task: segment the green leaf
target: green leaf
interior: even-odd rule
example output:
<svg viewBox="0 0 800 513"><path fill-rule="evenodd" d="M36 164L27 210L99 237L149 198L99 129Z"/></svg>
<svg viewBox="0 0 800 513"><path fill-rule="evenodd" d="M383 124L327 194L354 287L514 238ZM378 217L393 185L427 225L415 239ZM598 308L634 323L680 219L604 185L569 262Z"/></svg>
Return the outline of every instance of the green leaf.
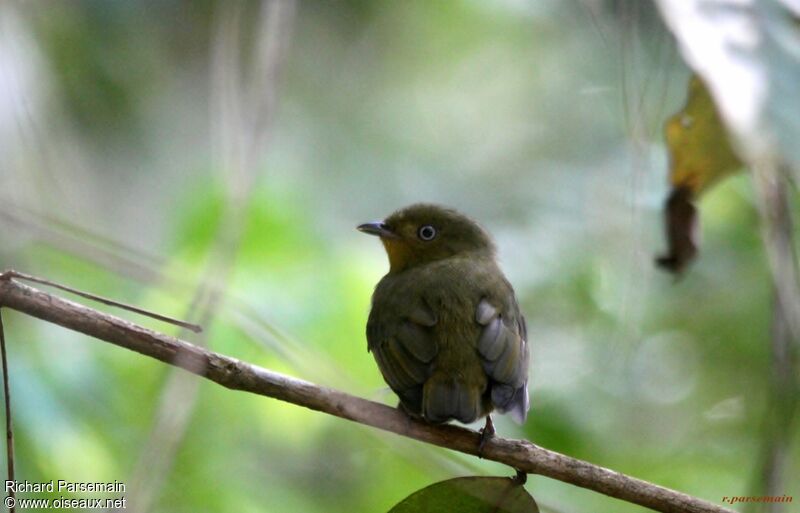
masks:
<svg viewBox="0 0 800 513"><path fill-rule="evenodd" d="M392 508L388 513L433 513L455 511L462 513L538 513L539 509L533 498L522 485L511 478L473 476L452 479L433 484L414 493Z"/></svg>

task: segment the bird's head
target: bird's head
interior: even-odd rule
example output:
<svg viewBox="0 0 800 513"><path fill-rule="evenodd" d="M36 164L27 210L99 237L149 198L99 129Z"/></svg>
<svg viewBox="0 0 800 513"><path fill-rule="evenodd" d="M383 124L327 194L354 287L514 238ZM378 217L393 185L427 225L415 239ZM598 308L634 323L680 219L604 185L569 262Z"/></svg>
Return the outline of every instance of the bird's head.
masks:
<svg viewBox="0 0 800 513"><path fill-rule="evenodd" d="M390 266L390 272L398 272L414 266L467 253L480 253L492 255L494 251L494 246L490 237L477 223L466 216L452 209L432 204L415 204L395 212L382 221L367 223L357 226L360 231L380 237L388 255Z"/></svg>

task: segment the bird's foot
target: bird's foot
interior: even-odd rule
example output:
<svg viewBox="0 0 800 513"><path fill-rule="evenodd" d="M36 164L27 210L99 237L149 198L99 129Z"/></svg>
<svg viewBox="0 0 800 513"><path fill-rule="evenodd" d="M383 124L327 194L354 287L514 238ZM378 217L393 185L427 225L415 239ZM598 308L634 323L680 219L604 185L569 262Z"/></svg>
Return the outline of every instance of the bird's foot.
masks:
<svg viewBox="0 0 800 513"><path fill-rule="evenodd" d="M521 486L525 484L527 480L527 473L524 472L517 469L516 470L516 475L512 480L515 485Z"/></svg>
<svg viewBox="0 0 800 513"><path fill-rule="evenodd" d="M492 420L491 415L487 415L485 425L480 431L480 436L478 448L478 457L481 458L483 457L483 450L487 442L495 435L496 431Z"/></svg>

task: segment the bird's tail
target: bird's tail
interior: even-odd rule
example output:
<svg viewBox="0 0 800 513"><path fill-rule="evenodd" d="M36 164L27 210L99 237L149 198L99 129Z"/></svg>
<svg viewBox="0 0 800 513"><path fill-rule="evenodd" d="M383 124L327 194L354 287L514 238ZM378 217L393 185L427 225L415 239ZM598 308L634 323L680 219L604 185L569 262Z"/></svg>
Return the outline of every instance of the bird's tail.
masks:
<svg viewBox="0 0 800 513"><path fill-rule="evenodd" d="M471 423L481 416L483 412L482 401L482 391L480 386L459 381L443 373L435 373L425 384L423 390L423 415L426 420L434 423L445 422L451 419L455 419L463 423Z"/></svg>

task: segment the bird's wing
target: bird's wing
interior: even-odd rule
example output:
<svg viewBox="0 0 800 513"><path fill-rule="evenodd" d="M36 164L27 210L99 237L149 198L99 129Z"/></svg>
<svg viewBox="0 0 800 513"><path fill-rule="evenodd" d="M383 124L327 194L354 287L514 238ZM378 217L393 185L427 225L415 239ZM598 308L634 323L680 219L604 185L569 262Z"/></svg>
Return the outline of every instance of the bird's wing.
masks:
<svg viewBox="0 0 800 513"><path fill-rule="evenodd" d="M420 414L422 407L422 387L431 374L431 362L439 351L432 329L437 323L435 315L424 305L417 305L404 315L398 315L396 309L392 309L392 318L385 318L385 309L373 307L367 325L367 337L369 346L387 383L398 394L404 407L412 414Z"/></svg>
<svg viewBox="0 0 800 513"><path fill-rule="evenodd" d="M479 301L476 311L476 321L483 327L477 345L484 370L491 380L491 399L494 406L502 413L508 412L519 424L525 421L529 407L529 399L527 387L529 359L529 350L527 342L527 331L525 321L511 292L511 301L505 312L495 304L500 302L485 298Z"/></svg>

